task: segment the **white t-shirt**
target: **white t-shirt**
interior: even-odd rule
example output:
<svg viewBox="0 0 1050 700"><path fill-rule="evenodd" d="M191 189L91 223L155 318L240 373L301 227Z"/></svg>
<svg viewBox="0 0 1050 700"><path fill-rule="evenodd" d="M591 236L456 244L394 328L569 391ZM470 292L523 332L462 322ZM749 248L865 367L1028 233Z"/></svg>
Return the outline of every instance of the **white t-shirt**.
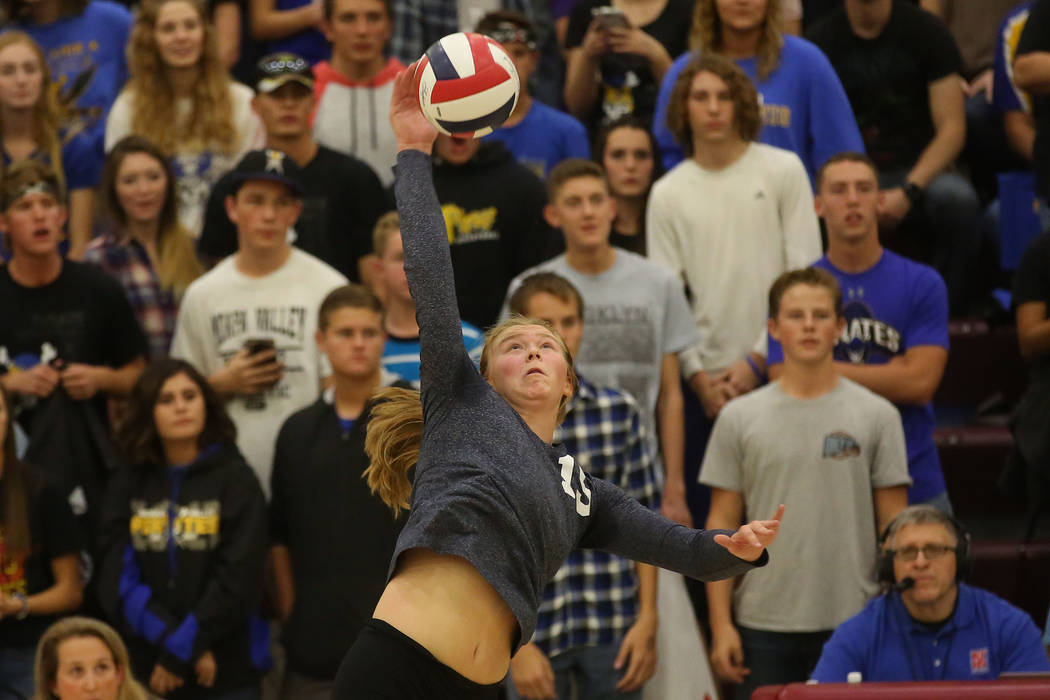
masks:
<svg viewBox="0 0 1050 700"><path fill-rule="evenodd" d="M206 377L222 368L243 346L247 339L269 338L274 340L284 371L282 379L262 395L233 398L226 407L238 430L237 444L268 494L276 436L284 420L295 411L310 404L319 397L322 378L329 373L327 361L316 345L315 335L320 304L330 291L348 283L344 276L318 259L293 247L290 257L281 268L263 278L249 277L237 270L234 256L228 257L190 285L180 307L171 355L192 362Z"/></svg>
<svg viewBox="0 0 1050 700"><path fill-rule="evenodd" d="M249 150L263 147L265 140L265 130L260 119L250 106L255 92L243 84L232 82L229 84L233 123L237 135L233 153L224 153L207 149L201 151L183 150L176 152L171 161L175 173L179 220L194 237L199 237L203 226L205 208L212 187L220 177L233 168ZM124 90L118 97L108 115L105 134L105 146L107 153L118 140L132 133L132 108L133 96L130 90ZM192 110L192 101L189 97L177 100L172 128L176 129L188 119Z"/></svg>
<svg viewBox="0 0 1050 700"><path fill-rule="evenodd" d="M810 265L822 255L820 233L807 171L795 153L761 143L752 143L737 161L720 171L703 169L694 159L686 159L654 184L647 209L648 257L683 275L691 290L693 318L703 341L692 352L682 355L683 374L687 377L701 369L716 371L727 367L765 339L769 287L782 272Z"/></svg>

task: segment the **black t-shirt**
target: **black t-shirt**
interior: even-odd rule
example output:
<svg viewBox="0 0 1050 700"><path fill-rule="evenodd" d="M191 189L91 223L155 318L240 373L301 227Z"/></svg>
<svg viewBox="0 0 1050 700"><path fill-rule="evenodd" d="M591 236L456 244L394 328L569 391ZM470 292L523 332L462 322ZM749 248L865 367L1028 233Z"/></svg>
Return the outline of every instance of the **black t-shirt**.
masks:
<svg viewBox="0 0 1050 700"><path fill-rule="evenodd" d="M910 168L933 137L934 129L929 104L928 85L953 73L962 73L962 61L959 51L947 27L936 17L902 0L894 0L890 21L876 39L863 39L853 33L844 8L840 8L814 27L807 35L828 57L840 79L849 99L868 153L882 171Z"/></svg>
<svg viewBox="0 0 1050 700"><path fill-rule="evenodd" d="M601 76L598 101L587 123L592 133L602 125L625 115L632 114L645 119L652 119L659 86L645 58L635 54L621 54L610 52L602 57L600 66ZM693 9L693 0L667 0L667 4L657 18L641 29L658 40L666 49L672 60L687 50ZM612 5L609 0L581 0L572 10L566 37L566 49L579 47L593 18L592 12L594 8Z"/></svg>
<svg viewBox="0 0 1050 700"><path fill-rule="evenodd" d="M1034 162L1039 185L1039 194L1050 201L1050 95L1033 94L1033 106L1036 125L1036 136L1034 146ZM1016 53L1017 57L1032 52L1050 52L1050 0L1036 0L1030 10L1029 16L1020 38Z"/></svg>
<svg viewBox="0 0 1050 700"><path fill-rule="evenodd" d="M51 587L55 582L51 568L52 559L78 553L81 546L77 523L65 495L65 489L60 488L51 477L38 470L23 465L26 477L31 549L30 553L17 556L5 549L3 532L0 528L0 591L6 596L17 594L32 596ZM52 616L31 615L22 621L11 617L0 620L0 649L6 648L35 646L43 632L56 619Z"/></svg>
<svg viewBox="0 0 1050 700"><path fill-rule="evenodd" d="M353 281L360 281L357 264L360 258L372 252L372 233L377 217L394 207L389 196L370 167L356 158L319 146L315 157L301 169L303 190L307 193L303 198L303 210L295 226L296 246L327 263ZM204 256L216 259L225 257L237 251L237 234L235 225L227 217L224 201L232 186L232 173L227 173L214 186L208 200L203 231L197 249Z"/></svg>
<svg viewBox="0 0 1050 700"><path fill-rule="evenodd" d="M1045 233L1032 241L1022 257L1019 267L1014 277L1013 294L1013 305L1018 306L1025 303L1036 302L1045 303L1050 311L1050 233ZM1031 385L1050 386L1050 355L1045 354L1032 360L1031 369Z"/></svg>
<svg viewBox="0 0 1050 700"><path fill-rule="evenodd" d="M118 368L147 353L147 342L121 285L98 268L77 262L64 261L59 275L52 283L38 287L25 287L12 280L8 266L0 267L0 373L25 371L41 363L77 363ZM19 419L28 426L27 415Z"/></svg>

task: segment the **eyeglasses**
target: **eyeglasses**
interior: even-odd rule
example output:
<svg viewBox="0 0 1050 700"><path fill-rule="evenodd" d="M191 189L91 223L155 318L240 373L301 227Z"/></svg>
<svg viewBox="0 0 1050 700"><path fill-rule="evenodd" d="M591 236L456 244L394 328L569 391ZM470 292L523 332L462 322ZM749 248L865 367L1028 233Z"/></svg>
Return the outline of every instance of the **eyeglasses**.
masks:
<svg viewBox="0 0 1050 700"><path fill-rule="evenodd" d="M906 562L912 562L916 560L920 550L926 560L934 560L940 558L949 552L957 552L959 547L940 544L927 544L921 547L910 546L897 550L888 549L887 553L896 558Z"/></svg>

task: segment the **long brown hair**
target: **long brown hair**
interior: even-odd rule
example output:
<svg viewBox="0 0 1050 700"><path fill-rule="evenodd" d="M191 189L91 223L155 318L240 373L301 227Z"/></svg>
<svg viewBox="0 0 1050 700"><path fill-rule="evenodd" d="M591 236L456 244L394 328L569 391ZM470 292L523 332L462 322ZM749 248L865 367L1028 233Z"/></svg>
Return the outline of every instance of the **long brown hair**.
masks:
<svg viewBox="0 0 1050 700"><path fill-rule="evenodd" d="M220 60L213 27L208 19L209 15L201 0L184 0L196 9L203 26L203 43L198 67L199 74L193 88L192 107L188 120L173 129L172 116L175 112L175 96L173 87L156 45L154 31L160 8L166 3L176 0L146 0L140 7L133 26L127 49L130 78L126 88L132 96L132 131L143 136L169 155L183 148L211 148L229 154L235 152L237 135L232 116L233 111L229 88L231 81Z"/></svg>
<svg viewBox="0 0 1050 700"><path fill-rule="evenodd" d="M0 383L0 400L5 408L6 422L3 432L3 443L2 447L3 461L0 470L0 532L4 546L5 558L9 561L29 552L31 548L28 508L29 493L24 467L16 453L13 408L8 391Z"/></svg>
<svg viewBox="0 0 1050 700"><path fill-rule="evenodd" d="M59 107L58 88L52 81L50 70L42 49L34 39L24 32L16 30L0 34L0 51L12 45L24 44L30 47L37 58L41 75L41 91L34 109L33 121L34 125L34 141L39 152L46 154L58 180L61 190L65 189L65 182L59 131L63 116ZM5 130L0 109L0 134ZM5 175L3 165L0 161L0 179Z"/></svg>
<svg viewBox="0 0 1050 700"><path fill-rule="evenodd" d="M781 52L784 42L780 27L781 7L781 0L767 0L766 12L763 19L756 57L758 79L764 82L778 66ZM692 51L702 52L707 51L722 52L724 48L723 26L717 10L716 0L696 0L689 40Z"/></svg>
<svg viewBox="0 0 1050 700"><path fill-rule="evenodd" d="M172 291L176 298L180 298L190 284L204 272L196 255L192 237L178 219L175 186L175 176L168 158L151 142L139 135L129 135L117 142L107 155L102 171L100 189L105 211L120 232L128 226L127 215L120 203L116 188L119 172L125 158L130 155L138 153L148 155L160 165L166 177L164 200L161 210L157 236L158 277L163 287Z"/></svg>
<svg viewBox="0 0 1050 700"><path fill-rule="evenodd" d="M692 156L695 148L688 112L688 103L693 81L696 75L702 72L712 73L724 81L729 89L734 109L734 126L739 136L745 141L755 141L762 127L762 120L756 89L744 71L731 60L719 54L704 52L690 61L676 79L668 105L667 126L687 156Z"/></svg>
<svg viewBox="0 0 1050 700"><path fill-rule="evenodd" d="M363 474L371 490L398 516L403 509L408 509L411 492L410 470L417 464L423 430L423 417L419 391L386 386L375 394L366 435L365 450L371 462ZM487 380L492 348L503 333L511 328L521 326L540 326L550 331L557 340L571 377L573 396L578 388L578 381L571 354L561 338L546 321L514 315L487 330L478 370ZM562 397L557 414L558 424L564 419L570 397Z"/></svg>
<svg viewBox="0 0 1050 700"><path fill-rule="evenodd" d="M50 689L57 679L58 663L58 650L60 645L71 638L90 637L100 640L110 651L115 667L123 672L123 680L116 700L147 700L149 696L141 684L134 678L127 650L119 635L108 625L100 621L85 617L71 616L54 623L45 631L37 646L34 668L35 693L32 700L56 700L56 696Z"/></svg>

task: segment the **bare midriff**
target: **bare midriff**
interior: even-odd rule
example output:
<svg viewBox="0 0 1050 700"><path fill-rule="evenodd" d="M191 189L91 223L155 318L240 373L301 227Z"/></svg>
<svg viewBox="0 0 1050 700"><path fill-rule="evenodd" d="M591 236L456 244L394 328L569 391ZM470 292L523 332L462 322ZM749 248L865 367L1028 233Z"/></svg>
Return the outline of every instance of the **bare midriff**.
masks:
<svg viewBox="0 0 1050 700"><path fill-rule="evenodd" d="M474 683L491 684L501 681L508 672L512 640L517 633L518 623L509 607L496 591L466 559L418 548L400 554L397 571L386 587L375 609L374 617L386 622L423 646L439 661Z"/></svg>

